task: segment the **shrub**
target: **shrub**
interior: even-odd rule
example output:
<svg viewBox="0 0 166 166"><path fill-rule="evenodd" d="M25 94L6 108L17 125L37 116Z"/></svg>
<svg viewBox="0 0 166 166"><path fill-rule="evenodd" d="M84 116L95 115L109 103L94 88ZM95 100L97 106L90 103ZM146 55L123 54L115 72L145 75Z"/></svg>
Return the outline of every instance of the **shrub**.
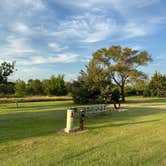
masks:
<svg viewBox="0 0 166 166"><path fill-rule="evenodd" d="M14 83L8 83L6 84L0 84L0 95L4 95L2 96L6 95L9 95L14 94Z"/></svg>
<svg viewBox="0 0 166 166"><path fill-rule="evenodd" d="M47 80L43 80L42 85L43 83L43 90L45 94L50 96L53 95L54 95L58 96L65 95L68 93L67 88L65 84L64 77L63 75L58 75L57 77L53 76L51 76L51 78Z"/></svg>
<svg viewBox="0 0 166 166"><path fill-rule="evenodd" d="M15 87L15 94L20 97L27 95L26 94L26 85L24 81L20 80L18 80L17 82L16 80Z"/></svg>

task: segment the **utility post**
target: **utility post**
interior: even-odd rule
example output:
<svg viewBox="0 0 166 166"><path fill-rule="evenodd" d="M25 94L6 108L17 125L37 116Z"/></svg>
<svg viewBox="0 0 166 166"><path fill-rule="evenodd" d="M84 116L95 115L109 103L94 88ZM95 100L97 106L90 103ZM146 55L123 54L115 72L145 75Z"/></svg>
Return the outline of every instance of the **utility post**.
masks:
<svg viewBox="0 0 166 166"><path fill-rule="evenodd" d="M79 115L79 126L80 130L84 130L84 123L85 111L84 110L80 110Z"/></svg>
<svg viewBox="0 0 166 166"><path fill-rule="evenodd" d="M67 114L66 125L65 132L69 133L73 131L74 131L74 113L75 109L71 108L67 110Z"/></svg>

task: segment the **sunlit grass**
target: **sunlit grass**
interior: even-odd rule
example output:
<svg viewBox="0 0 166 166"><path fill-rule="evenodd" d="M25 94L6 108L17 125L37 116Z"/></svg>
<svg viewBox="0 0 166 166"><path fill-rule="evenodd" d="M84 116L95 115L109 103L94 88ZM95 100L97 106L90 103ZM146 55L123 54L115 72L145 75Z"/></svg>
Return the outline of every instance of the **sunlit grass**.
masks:
<svg viewBox="0 0 166 166"><path fill-rule="evenodd" d="M20 103L18 109L16 108L15 103L7 103L0 104L0 165L4 166L9 165L13 166L18 165L22 166L25 165L76 165L119 165L144 165L155 166L157 165L166 166L166 116L166 99L150 98L129 98L127 103L121 106L129 108L126 112L113 112L113 111L106 116L98 116L94 118L89 118L85 120L86 131L67 135L58 133L59 130L65 128L65 124L66 110L69 106L73 105L73 101L61 101L39 102ZM155 105L159 108L148 108L147 105ZM163 108L160 108L161 104Z"/></svg>

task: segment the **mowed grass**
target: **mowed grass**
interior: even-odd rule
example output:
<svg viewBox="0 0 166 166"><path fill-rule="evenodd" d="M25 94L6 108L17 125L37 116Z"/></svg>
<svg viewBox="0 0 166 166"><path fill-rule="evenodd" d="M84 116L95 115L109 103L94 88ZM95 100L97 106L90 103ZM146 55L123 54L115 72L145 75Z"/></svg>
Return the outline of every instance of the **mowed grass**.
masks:
<svg viewBox="0 0 166 166"><path fill-rule="evenodd" d="M16 108L14 103L0 103L0 166L23 166L40 165L44 166L63 165L67 166L74 165L108 165L119 166L123 165L130 166L138 165L157 166L166 166L166 99L150 98L131 98L128 98L128 102L121 106L129 109L124 112L116 112L112 111L106 115L86 119L85 124L86 130L82 132L70 134L63 134L59 132L61 129L65 128L66 112L67 107L72 106L74 102L70 101L31 102L19 104L19 109Z"/></svg>

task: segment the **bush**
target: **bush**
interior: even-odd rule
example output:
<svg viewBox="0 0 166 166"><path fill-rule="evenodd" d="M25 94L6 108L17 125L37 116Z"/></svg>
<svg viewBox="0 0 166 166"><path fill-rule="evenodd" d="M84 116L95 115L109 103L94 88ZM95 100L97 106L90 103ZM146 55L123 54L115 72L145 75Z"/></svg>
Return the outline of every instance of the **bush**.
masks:
<svg viewBox="0 0 166 166"><path fill-rule="evenodd" d="M63 75L58 75L57 77L53 76L50 76L52 77L48 80L43 80L42 85L43 83L43 90L45 94L50 96L53 95L59 96L64 95L66 95L68 93L67 88L65 84L64 77Z"/></svg>
<svg viewBox="0 0 166 166"><path fill-rule="evenodd" d="M74 81L71 89L72 93L72 95L74 102L79 104L83 103L87 104L85 103L89 103L89 97L90 95L87 87L85 86L84 85L82 81Z"/></svg>
<svg viewBox="0 0 166 166"><path fill-rule="evenodd" d="M33 80L31 78L28 82L27 87L27 94L30 95L39 95L43 94L43 89L41 81L37 79Z"/></svg>
<svg viewBox="0 0 166 166"><path fill-rule="evenodd" d="M146 97L150 97L151 96L151 92L149 88L148 88L143 92L143 96Z"/></svg>
<svg viewBox="0 0 166 166"><path fill-rule="evenodd" d="M20 80L18 80L17 82L16 80L15 88L15 92L16 96L21 97L25 96L26 94L26 85L24 81Z"/></svg>
<svg viewBox="0 0 166 166"><path fill-rule="evenodd" d="M166 75L163 75L157 72L155 72L151 79L149 84L147 88L144 96L148 95L150 96L165 97L166 97Z"/></svg>
<svg viewBox="0 0 166 166"><path fill-rule="evenodd" d="M136 96L137 95L137 91L134 87L128 86L126 86L125 89L125 95L128 96Z"/></svg>
<svg viewBox="0 0 166 166"><path fill-rule="evenodd" d="M6 95L10 95L14 94L14 83L8 83L6 84L0 84L0 95L4 95L2 96Z"/></svg>

